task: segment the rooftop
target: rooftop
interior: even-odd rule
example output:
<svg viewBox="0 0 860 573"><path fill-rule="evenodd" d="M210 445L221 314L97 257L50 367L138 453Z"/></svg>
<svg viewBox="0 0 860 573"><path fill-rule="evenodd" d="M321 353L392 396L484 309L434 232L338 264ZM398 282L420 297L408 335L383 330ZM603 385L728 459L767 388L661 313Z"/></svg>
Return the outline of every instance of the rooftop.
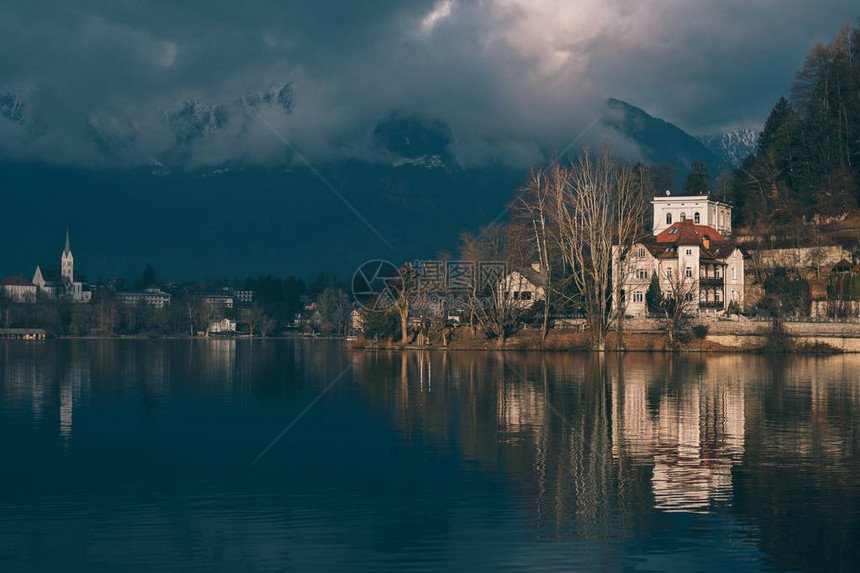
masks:
<svg viewBox="0 0 860 573"><path fill-rule="evenodd" d="M707 238L712 242L722 242L727 240L720 233L711 227L706 225L696 225L692 220L688 219L673 224L659 233L655 238L657 243L673 243L679 245L701 245L703 240Z"/></svg>
<svg viewBox="0 0 860 573"><path fill-rule="evenodd" d="M16 276L10 276L0 280L0 286L24 286L35 287L35 285L30 281L24 278L23 276L18 275Z"/></svg>

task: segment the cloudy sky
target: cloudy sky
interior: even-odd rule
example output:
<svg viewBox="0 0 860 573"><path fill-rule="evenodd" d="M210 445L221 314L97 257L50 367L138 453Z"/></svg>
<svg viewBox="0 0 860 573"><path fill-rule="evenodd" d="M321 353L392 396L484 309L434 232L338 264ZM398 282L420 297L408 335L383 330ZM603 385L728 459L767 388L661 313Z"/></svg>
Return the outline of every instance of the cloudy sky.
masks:
<svg viewBox="0 0 860 573"><path fill-rule="evenodd" d="M760 124L777 98L788 91L793 75L816 40L829 40L847 20L855 24L860 13L855 0L474 0L415 0L280 2L171 1L45 2L7 2L0 7L0 160L35 159L54 163L100 166L182 161L190 165L214 165L225 161L282 162L286 153L260 115L311 159L374 156L369 144L374 126L393 112L419 115L448 123L454 138L453 151L463 164L493 160L527 164L549 149L561 148L596 118L607 95L626 100L695 134Z"/></svg>

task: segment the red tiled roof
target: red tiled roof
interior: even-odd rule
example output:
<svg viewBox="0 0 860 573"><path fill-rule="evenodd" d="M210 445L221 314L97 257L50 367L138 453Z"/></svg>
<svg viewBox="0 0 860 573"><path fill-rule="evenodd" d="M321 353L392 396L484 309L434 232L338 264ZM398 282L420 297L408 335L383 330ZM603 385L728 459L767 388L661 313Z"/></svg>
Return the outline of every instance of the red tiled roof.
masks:
<svg viewBox="0 0 860 573"><path fill-rule="evenodd" d="M721 262L730 256L738 246L732 241L728 240L711 227L704 225L696 225L690 220L685 220L674 224L655 236L648 237L641 242L651 253L654 257L664 259L673 259L678 257L678 246L697 246L701 247L700 256L701 262ZM709 240L709 246L705 249L704 240L706 236Z"/></svg>
<svg viewBox="0 0 860 573"><path fill-rule="evenodd" d="M686 220L675 223L655 236L657 243L674 243L678 245L701 245L705 235L709 238L711 242L721 242L726 240L722 235L710 226L694 224L692 220Z"/></svg>
<svg viewBox="0 0 860 573"><path fill-rule="evenodd" d="M0 286L35 286L32 282L19 275L17 276L10 276L0 280Z"/></svg>

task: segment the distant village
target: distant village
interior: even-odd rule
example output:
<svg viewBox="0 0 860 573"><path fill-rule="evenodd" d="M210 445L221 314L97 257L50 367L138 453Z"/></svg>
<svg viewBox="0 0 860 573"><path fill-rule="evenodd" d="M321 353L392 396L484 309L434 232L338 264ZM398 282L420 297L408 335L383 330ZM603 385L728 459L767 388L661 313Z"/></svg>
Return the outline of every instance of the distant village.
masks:
<svg viewBox="0 0 860 573"><path fill-rule="evenodd" d="M157 282L154 270L148 265L138 283L140 288L130 288L123 279L114 279L98 285L89 284L82 273L77 272L68 229L59 265L37 264L31 280L18 274L0 280L0 338L43 338L47 336L82 335L108 336L125 335L230 336L241 334L264 337L272 334L345 335L354 333L357 314L343 290L322 284L308 286L294 277L284 280L269 276L246 281L263 287L262 300L254 289L231 286L208 287L197 283Z"/></svg>

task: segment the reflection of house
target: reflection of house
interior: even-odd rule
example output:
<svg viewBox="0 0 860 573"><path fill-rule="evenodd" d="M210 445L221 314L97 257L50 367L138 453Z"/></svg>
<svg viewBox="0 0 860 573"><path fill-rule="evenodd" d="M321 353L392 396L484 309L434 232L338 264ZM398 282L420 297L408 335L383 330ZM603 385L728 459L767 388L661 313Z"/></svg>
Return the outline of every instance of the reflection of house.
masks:
<svg viewBox="0 0 860 573"><path fill-rule="evenodd" d="M619 246L613 247L613 283L620 280L623 286L621 303L626 307L626 314L643 317L647 314L646 295L653 277L657 275L663 296L674 291L689 301L695 315L714 315L725 312L730 302L742 307L744 298L744 256L735 243L725 238L720 231L706 223L711 220L716 221L724 232L731 232L731 208L725 204L709 200L707 196L688 197L657 198L652 201L654 213L654 234L633 245L629 252L621 255ZM619 304L613 291L613 307Z"/></svg>
<svg viewBox="0 0 860 573"><path fill-rule="evenodd" d="M74 269L74 258L70 249L69 233L67 228L66 234L65 247L61 256L61 263L60 267L37 265L32 282L43 292L52 296L63 296L74 302L89 302L91 298L91 293L82 276L75 274Z"/></svg>
<svg viewBox="0 0 860 573"><path fill-rule="evenodd" d="M21 276L11 276L0 281L0 290L6 298L12 301L22 303L34 303L36 299L37 288L35 284Z"/></svg>
<svg viewBox="0 0 860 573"><path fill-rule="evenodd" d="M526 308L531 307L535 301L544 299L545 293L545 281L539 264L535 263L530 267L512 271L503 278L499 286L500 293L503 293L507 300L517 301L519 306Z"/></svg>
<svg viewBox="0 0 860 573"><path fill-rule="evenodd" d="M699 382L664 392L655 399L643 371L627 374L624 379L613 381L611 390L614 424L612 428L612 448L614 458L628 457L653 464L651 483L656 508L666 511L708 511L713 503L731 500L733 491L732 468L741 461L744 451L745 429L744 386L731 373L731 364L723 369L715 369L712 375Z"/></svg>
<svg viewBox="0 0 860 573"><path fill-rule="evenodd" d="M236 321L228 318L223 319L218 321L211 321L209 328L209 333L214 334L221 334L236 333Z"/></svg>
<svg viewBox="0 0 860 573"><path fill-rule="evenodd" d="M132 292L133 291L115 293L117 300L122 304L127 305L148 304L156 308L162 308L168 304L171 299L171 295L162 291L156 287L150 287L142 291Z"/></svg>

